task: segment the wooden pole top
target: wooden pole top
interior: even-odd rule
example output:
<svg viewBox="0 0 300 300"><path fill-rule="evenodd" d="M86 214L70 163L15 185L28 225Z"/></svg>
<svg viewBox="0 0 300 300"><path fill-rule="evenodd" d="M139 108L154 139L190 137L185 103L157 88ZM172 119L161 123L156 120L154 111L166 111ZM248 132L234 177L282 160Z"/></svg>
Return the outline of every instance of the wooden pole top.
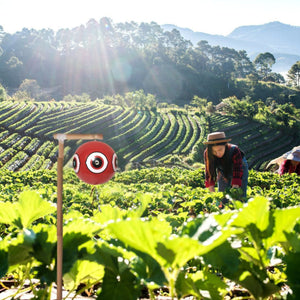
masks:
<svg viewBox="0 0 300 300"><path fill-rule="evenodd" d="M74 134L58 133L53 135L54 138L60 141L69 140L86 140L103 139L103 135L101 134Z"/></svg>

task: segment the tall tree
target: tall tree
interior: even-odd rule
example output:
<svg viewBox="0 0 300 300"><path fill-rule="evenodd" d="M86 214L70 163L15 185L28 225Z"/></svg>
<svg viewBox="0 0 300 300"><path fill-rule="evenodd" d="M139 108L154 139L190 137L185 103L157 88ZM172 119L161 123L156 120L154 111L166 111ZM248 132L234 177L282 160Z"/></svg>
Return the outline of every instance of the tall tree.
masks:
<svg viewBox="0 0 300 300"><path fill-rule="evenodd" d="M300 88L300 61L298 61L294 64L293 64L291 68L288 72L287 76L289 80L290 83L295 86Z"/></svg>
<svg viewBox="0 0 300 300"><path fill-rule="evenodd" d="M235 62L236 72L235 70L236 76L237 77L246 78L247 76L247 75L255 73L255 69L253 64L247 55L247 53L245 50L241 50L239 51L238 52L238 58Z"/></svg>
<svg viewBox="0 0 300 300"><path fill-rule="evenodd" d="M266 53L261 53L255 58L254 63L256 67L258 70L259 74L261 77L261 79L265 78L272 70L272 67L273 65L276 61L274 56L269 52L264 52Z"/></svg>

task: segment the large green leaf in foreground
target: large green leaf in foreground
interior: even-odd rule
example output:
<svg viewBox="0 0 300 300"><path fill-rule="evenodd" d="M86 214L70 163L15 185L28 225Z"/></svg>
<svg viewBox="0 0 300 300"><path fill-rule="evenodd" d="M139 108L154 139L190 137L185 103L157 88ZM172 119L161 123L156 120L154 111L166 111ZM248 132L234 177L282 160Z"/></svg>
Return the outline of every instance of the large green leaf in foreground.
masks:
<svg viewBox="0 0 300 300"><path fill-rule="evenodd" d="M47 201L42 199L37 192L29 191L23 191L19 196L19 201L15 203L5 202L0 202L0 223L14 225L20 228L20 229L29 227L34 221L44 216L55 212L56 208L54 205Z"/></svg>

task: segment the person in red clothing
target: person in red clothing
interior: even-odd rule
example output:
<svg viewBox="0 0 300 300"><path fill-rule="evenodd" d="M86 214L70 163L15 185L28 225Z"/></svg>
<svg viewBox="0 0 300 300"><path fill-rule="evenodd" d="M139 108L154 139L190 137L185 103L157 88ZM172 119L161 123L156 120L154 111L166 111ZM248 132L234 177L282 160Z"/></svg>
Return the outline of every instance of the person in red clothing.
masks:
<svg viewBox="0 0 300 300"><path fill-rule="evenodd" d="M289 154L286 158L281 164L278 171L279 174L282 175L286 173L295 173L298 175L300 175L300 150L296 150Z"/></svg>
<svg viewBox="0 0 300 300"><path fill-rule="evenodd" d="M237 145L227 143L232 140L226 137L224 132L214 132L209 134L208 133L207 141L203 143L207 145L207 147L204 152L205 172L205 185L211 192L215 192L215 184L217 181L218 187L218 191L224 191L228 188L242 188L243 192L243 197L246 197L247 186L248 182L248 164L244 154Z"/></svg>

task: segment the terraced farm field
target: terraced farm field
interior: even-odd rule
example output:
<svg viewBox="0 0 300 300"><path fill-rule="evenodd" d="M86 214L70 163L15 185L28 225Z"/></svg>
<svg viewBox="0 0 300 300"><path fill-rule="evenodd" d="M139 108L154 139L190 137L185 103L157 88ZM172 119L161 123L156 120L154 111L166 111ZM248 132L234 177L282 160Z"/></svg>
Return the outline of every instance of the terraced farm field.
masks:
<svg viewBox="0 0 300 300"><path fill-rule="evenodd" d="M217 114L209 116L197 111L187 111L183 109L161 109L156 112L118 106L106 105L100 102L79 103L71 102L13 102L8 101L0 103L0 168L16 171L47 169L55 168L58 152L57 142L53 137L54 133L102 133L105 141L113 148L124 163L133 162L162 162L171 155L188 155L196 144L204 140L208 132L219 130L225 131L232 139L232 143L239 144L246 154L251 168L262 169L269 160L289 150L300 142L296 137L290 136L278 130L273 130L262 124L244 119L239 119ZM77 147L83 141L65 141L65 164L71 159Z"/></svg>

